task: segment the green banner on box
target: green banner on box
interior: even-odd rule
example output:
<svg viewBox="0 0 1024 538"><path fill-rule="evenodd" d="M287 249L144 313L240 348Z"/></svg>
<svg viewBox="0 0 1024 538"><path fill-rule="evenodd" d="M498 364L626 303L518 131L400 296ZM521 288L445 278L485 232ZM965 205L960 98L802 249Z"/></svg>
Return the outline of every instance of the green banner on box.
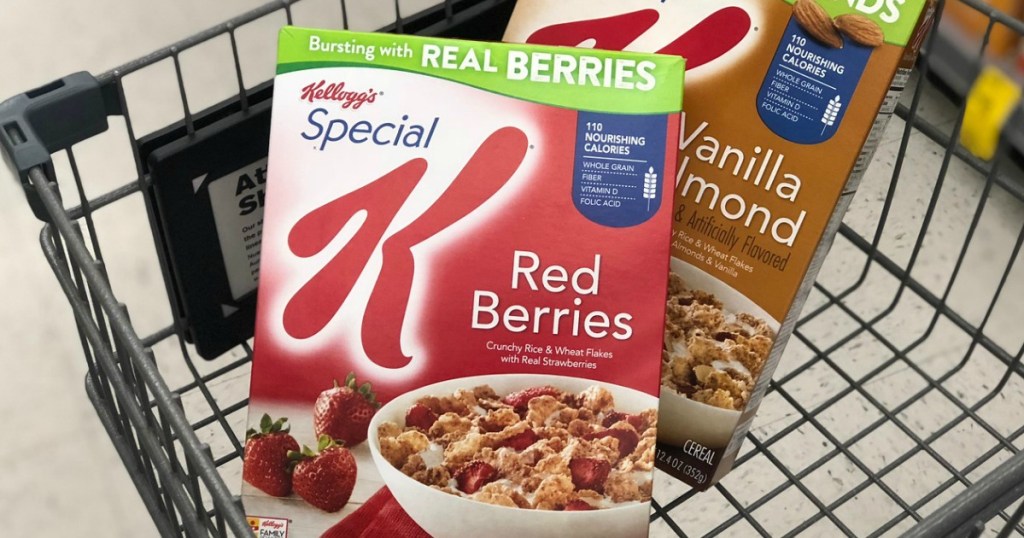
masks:
<svg viewBox="0 0 1024 538"><path fill-rule="evenodd" d="M429 75L504 95L539 103L596 112L627 114L662 114L680 111L682 103L680 93L685 61L679 57L640 53L599 51L595 50L434 39L414 36L319 30L286 27L281 30L277 70L279 74L307 69L340 66L390 69ZM643 94L646 98L622 100L627 95Z"/></svg>

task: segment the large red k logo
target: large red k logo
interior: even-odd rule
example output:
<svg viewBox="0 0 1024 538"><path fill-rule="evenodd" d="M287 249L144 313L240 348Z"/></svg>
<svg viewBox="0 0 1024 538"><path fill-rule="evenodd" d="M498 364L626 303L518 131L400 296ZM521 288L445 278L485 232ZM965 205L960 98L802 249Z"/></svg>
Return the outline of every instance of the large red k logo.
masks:
<svg viewBox="0 0 1024 538"><path fill-rule="evenodd" d="M659 20L659 11L647 9L606 18L577 21L550 26L536 31L527 39L527 43L564 46L580 46L591 40L595 49L610 50L623 50L645 33ZM726 7L715 12L656 52L664 54L681 56L687 59L686 69L690 71L714 60L736 47L748 33L751 27L751 20L747 12L738 7Z"/></svg>
<svg viewBox="0 0 1024 538"><path fill-rule="evenodd" d="M525 158L528 145L527 136L520 129L505 127L491 134L482 144L450 185L433 204L411 223L385 239L384 235L399 211L426 173L429 164L423 159L413 159L363 187L312 211L296 223L289 235L289 248L296 256L307 258L320 253L358 212L366 212L366 219L355 234L323 268L292 297L285 308L283 322L286 332L293 337L305 339L321 332L343 305L376 249L382 243L383 264L367 305L361 329L361 338L365 354L377 364L390 368L404 367L411 359L401 349L401 335L415 272L415 263L411 248L438 234L474 211L490 199L510 180Z"/></svg>

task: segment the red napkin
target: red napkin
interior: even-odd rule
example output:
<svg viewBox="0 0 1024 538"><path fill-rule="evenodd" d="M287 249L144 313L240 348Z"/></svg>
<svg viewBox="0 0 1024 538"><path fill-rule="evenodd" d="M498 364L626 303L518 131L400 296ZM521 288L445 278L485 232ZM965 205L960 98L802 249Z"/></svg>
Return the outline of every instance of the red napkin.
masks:
<svg viewBox="0 0 1024 538"><path fill-rule="evenodd" d="M352 514L325 532L321 538L377 538L381 537L396 538L431 538L428 534L417 525L400 506L386 486L377 492L364 504Z"/></svg>

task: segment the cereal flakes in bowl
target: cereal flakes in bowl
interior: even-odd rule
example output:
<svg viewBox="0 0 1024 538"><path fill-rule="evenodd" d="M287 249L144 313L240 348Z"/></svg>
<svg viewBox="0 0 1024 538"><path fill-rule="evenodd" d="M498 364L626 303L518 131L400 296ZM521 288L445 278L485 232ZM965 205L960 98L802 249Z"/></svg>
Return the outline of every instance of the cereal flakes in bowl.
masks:
<svg viewBox="0 0 1024 538"><path fill-rule="evenodd" d="M752 394L767 360L779 327L778 322L745 296L699 269L672 257L667 298L665 338L663 353L659 440L675 447L691 440L711 448L722 448L727 445Z"/></svg>
<svg viewBox="0 0 1024 538"><path fill-rule="evenodd" d="M645 536L651 495L657 420L657 398L635 390L583 379L547 375L515 374L456 379L427 386L399 396L380 409L370 426L370 449L381 476L399 503L416 522L433 536L479 535L521 537L563 537L567 534L584 535Z"/></svg>

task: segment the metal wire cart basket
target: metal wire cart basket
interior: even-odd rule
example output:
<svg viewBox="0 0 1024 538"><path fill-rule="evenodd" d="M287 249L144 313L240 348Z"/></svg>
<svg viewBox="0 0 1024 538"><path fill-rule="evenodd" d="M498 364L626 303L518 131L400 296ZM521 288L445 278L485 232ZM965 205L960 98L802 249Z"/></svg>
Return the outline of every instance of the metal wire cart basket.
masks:
<svg viewBox="0 0 1024 538"><path fill-rule="evenodd" d="M1024 255L1024 174L1015 132L1024 122L1019 106L991 162L975 158L958 144L966 108L956 90L933 75L933 59L949 69L950 55L934 53L941 44L933 31L915 74L820 276L735 470L710 492L698 494L662 475L657 480L652 518L652 536L747 535L869 536L1024 535L1024 362ZM162 536L252 535L238 499L251 348L246 340L214 361L200 361L164 305L164 282L145 290L119 282L139 264L167 262L152 243L142 191L150 187L143 146L162 136L186 137L228 113L246 113L269 99L275 28L288 23L497 40L515 2L509 0L373 0L279 1L267 5L101 75L76 74L13 98L0 106L0 133L9 163L21 177L32 209L43 222L41 247L70 303L88 365L85 389ZM975 0L962 0L989 18L988 32L953 70L970 83L978 76L994 26L1024 34L1024 24ZM105 259L101 246L107 242L138 242L139 259ZM161 302L160 316L135 316L134 305ZM168 101L182 104L172 118L149 109Z"/></svg>

